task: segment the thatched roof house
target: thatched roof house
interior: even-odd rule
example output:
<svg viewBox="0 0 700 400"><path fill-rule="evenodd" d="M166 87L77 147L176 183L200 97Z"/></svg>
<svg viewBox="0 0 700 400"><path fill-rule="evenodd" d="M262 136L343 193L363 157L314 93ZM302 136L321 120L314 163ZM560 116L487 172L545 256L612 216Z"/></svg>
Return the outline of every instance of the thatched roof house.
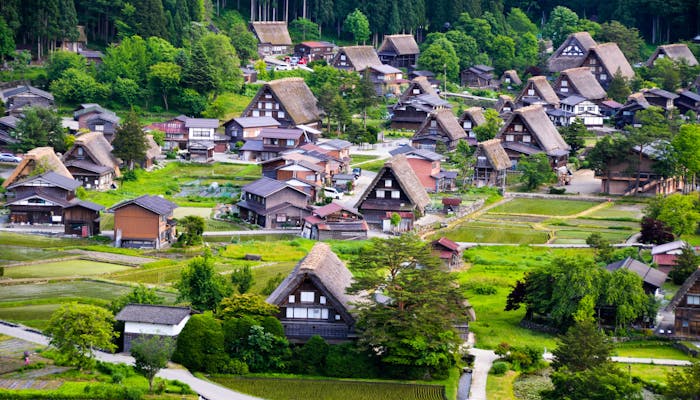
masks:
<svg viewBox="0 0 700 400"><path fill-rule="evenodd" d="M563 70L580 66L588 51L592 47L596 45L595 41L588 32L577 32L569 35L565 41L553 53L547 61L548 68L550 72L559 72Z"/></svg>
<svg viewBox="0 0 700 400"><path fill-rule="evenodd" d="M353 71L359 71L371 66L383 65L373 46L344 46L346 47L341 47L334 57L330 64L335 68Z"/></svg>
<svg viewBox="0 0 700 400"><path fill-rule="evenodd" d="M292 42L288 30L286 21L258 21L251 23L251 29L258 40L258 52L262 57L277 54L287 54L291 52Z"/></svg>
<svg viewBox="0 0 700 400"><path fill-rule="evenodd" d="M405 154L399 154L387 161L359 199L355 206L363 215L369 224L381 224L388 213L396 212L400 214L417 212L422 215L430 202L427 192L408 162Z"/></svg>
<svg viewBox="0 0 700 400"><path fill-rule="evenodd" d="M511 113L516 107L514 100L511 96L500 94L494 108L502 117L507 115Z"/></svg>
<svg viewBox="0 0 700 400"><path fill-rule="evenodd" d="M518 86L522 84L522 80L520 78L516 70L507 70L502 73L501 79L501 85L505 87Z"/></svg>
<svg viewBox="0 0 700 400"><path fill-rule="evenodd" d="M317 105L317 100L302 78L294 77L274 80L263 85L243 112L241 117L271 117L280 122L282 128L293 127L301 124L314 128L320 123L321 113Z"/></svg>
<svg viewBox="0 0 700 400"><path fill-rule="evenodd" d="M438 142L444 143L448 151L454 150L460 139L466 139L467 135L456 117L450 109L439 109L429 114L427 119L422 123L412 138L412 146L419 148L426 148L434 151L437 147Z"/></svg>
<svg viewBox="0 0 700 400"><path fill-rule="evenodd" d="M378 50L378 54L382 62L397 68L408 68L414 66L420 53L419 47L412 34L398 34L396 35L386 35L381 45Z"/></svg>
<svg viewBox="0 0 700 400"><path fill-rule="evenodd" d="M79 181L88 189L107 189L112 185L114 178L121 175L119 168L119 161L112 154L112 146L107 140L101 132L89 132L77 136L73 146L63 155L63 162L75 179Z"/></svg>
<svg viewBox="0 0 700 400"><path fill-rule="evenodd" d="M607 95L606 92L598 82L593 74L591 73L589 68L582 67L563 70L553 85L554 91L563 97L568 97L574 95L578 95L588 100L595 101L599 101L605 99Z"/></svg>
<svg viewBox="0 0 700 400"><path fill-rule="evenodd" d="M689 276L670 302L668 308L675 310L675 335L692 338L700 338L700 267Z"/></svg>
<svg viewBox="0 0 700 400"><path fill-rule="evenodd" d="M495 137L501 140L501 144L508 154L510 159L517 161L520 157L543 152L548 155L553 167L558 167L566 164L570 147L563 139L543 108L537 104L515 110Z"/></svg>
<svg viewBox="0 0 700 400"><path fill-rule="evenodd" d="M557 108L560 102L559 98L547 80L546 76L536 76L528 79L521 92L515 100L515 103L526 106L536 104L542 105L547 108Z"/></svg>
<svg viewBox="0 0 700 400"><path fill-rule="evenodd" d="M694 66L698 65L698 61L686 44L682 43L677 44L659 45L646 62L646 67L652 67L657 59L664 58L668 58L675 62L680 62L684 59L689 66Z"/></svg>
<svg viewBox="0 0 700 400"><path fill-rule="evenodd" d="M478 186L488 186L505 187L506 171L511 168L512 162L505 150L503 148L499 139L492 139L479 143L475 154L476 160L474 171L473 183Z"/></svg>
<svg viewBox="0 0 700 400"><path fill-rule="evenodd" d="M346 293L353 280L351 272L326 243L319 242L315 244L309 252L295 267L292 271L268 297L266 301L280 308L279 318L285 330L285 334L290 341L304 342L314 335L319 335L327 341L345 341L354 338L355 319L351 312L353 304L360 301L360 297Z"/></svg>
<svg viewBox="0 0 700 400"><path fill-rule="evenodd" d="M36 175L35 170L40 169L42 172L47 171L52 171L66 178L73 180L73 176L61 161L54 151L52 147L39 147L29 151L28 153L24 155L21 161L13 171L9 177L2 183L5 188L17 181L26 177Z"/></svg>
<svg viewBox="0 0 700 400"><path fill-rule="evenodd" d="M635 75L634 71L626 58L616 43L609 43L599 44L590 48L586 57L580 66L589 68L604 89L606 90L618 69L624 78L629 80L633 79Z"/></svg>
<svg viewBox="0 0 700 400"><path fill-rule="evenodd" d="M420 76L411 80L410 84L404 91L400 97L400 101L406 101L411 98L422 95L428 95L438 97L438 93L432 86L429 81L427 77Z"/></svg>
<svg viewBox="0 0 700 400"><path fill-rule="evenodd" d="M484 110L480 107L471 107L466 109L459 118L458 121L467 136L467 139L470 145L477 145L477 140L476 135L473 130L476 127L486 123L486 119L484 115Z"/></svg>
<svg viewBox="0 0 700 400"><path fill-rule="evenodd" d="M479 142L478 149L479 154L486 158L486 160L491 168L497 171L504 170L510 168L512 164L510 159L501 144L501 141L497 139L493 139L482 142Z"/></svg>

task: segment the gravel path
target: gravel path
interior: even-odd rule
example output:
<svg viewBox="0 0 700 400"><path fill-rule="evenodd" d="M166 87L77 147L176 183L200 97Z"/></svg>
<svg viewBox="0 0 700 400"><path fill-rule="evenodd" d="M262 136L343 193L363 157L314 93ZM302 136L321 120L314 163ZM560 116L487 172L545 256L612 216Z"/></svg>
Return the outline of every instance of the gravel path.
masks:
<svg viewBox="0 0 700 400"><path fill-rule="evenodd" d="M129 265L140 265L154 261L157 259L142 257L125 255L121 254L102 252L83 250L79 249L69 250L68 253L78 254L86 258L97 261L111 263Z"/></svg>
<svg viewBox="0 0 700 400"><path fill-rule="evenodd" d="M492 350L485 350L472 348L468 351L475 356L472 378L469 396L469 400L487 400L486 389L486 384L489 372L493 363L498 357Z"/></svg>

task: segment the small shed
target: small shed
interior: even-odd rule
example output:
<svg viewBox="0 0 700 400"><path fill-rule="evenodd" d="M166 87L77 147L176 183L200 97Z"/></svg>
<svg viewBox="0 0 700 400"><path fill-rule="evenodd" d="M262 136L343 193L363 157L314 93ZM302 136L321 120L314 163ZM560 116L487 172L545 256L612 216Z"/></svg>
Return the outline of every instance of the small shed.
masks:
<svg viewBox="0 0 700 400"><path fill-rule="evenodd" d="M144 304L127 304L115 317L117 321L124 322L123 347L125 352L129 352L131 348L133 340L139 337L159 336L176 338L187 323L193 311L188 307L178 307Z"/></svg>
<svg viewBox="0 0 700 400"><path fill-rule="evenodd" d="M431 242L433 253L441 259L446 267L451 270L462 265L462 257L463 253L459 245L455 242L445 237L440 238Z"/></svg>

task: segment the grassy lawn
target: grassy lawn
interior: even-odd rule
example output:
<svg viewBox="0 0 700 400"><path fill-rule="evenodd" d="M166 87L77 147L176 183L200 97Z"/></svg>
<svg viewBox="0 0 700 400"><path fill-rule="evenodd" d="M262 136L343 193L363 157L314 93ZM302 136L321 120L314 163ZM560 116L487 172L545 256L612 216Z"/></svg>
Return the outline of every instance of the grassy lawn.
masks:
<svg viewBox="0 0 700 400"><path fill-rule="evenodd" d="M642 212L646 204L640 203L625 203L619 204L613 203L612 206L597 210L588 215L588 217L605 219L606 218L612 218L617 219L626 218L640 220L642 216Z"/></svg>
<svg viewBox="0 0 700 400"><path fill-rule="evenodd" d="M452 240L459 242L498 243L530 244L541 243L545 243L549 238L547 232L534 230L526 227L518 228L513 228L494 226L481 226L477 223L466 223L457 226L450 230L441 232L434 236L445 236Z"/></svg>
<svg viewBox="0 0 700 400"><path fill-rule="evenodd" d="M69 260L49 263L6 268L5 272L5 276L16 279L23 278L47 278L67 276L81 276L100 275L133 268L128 266L85 260Z"/></svg>
<svg viewBox="0 0 700 400"><path fill-rule="evenodd" d="M208 207L179 207L174 210L173 214L174 218L178 219L182 218L186 216L198 216L207 219L211 216L213 210Z"/></svg>
<svg viewBox="0 0 700 400"><path fill-rule="evenodd" d="M444 387L439 385L424 385L382 382L374 382L343 380L282 379L278 378L250 378L234 376L220 376L211 378L218 383L238 391L271 400L311 399L338 400L392 400L396 399L409 400L442 400Z"/></svg>
<svg viewBox="0 0 700 400"><path fill-rule="evenodd" d="M592 255L589 249L554 249L522 246L512 247L499 246L487 247L478 246L465 251L466 268L458 273L460 282L467 290L467 296L476 313L476 321L470 322L470 330L475 333L478 348L494 349L501 341L511 344L535 346L542 349L546 347L550 350L555 347L554 336L522 328L518 325L525 313L524 308L514 311L504 311L507 297L516 281L522 278L526 272L540 265L548 263L557 256L568 256L579 257ZM496 290L495 294L484 294L484 288Z"/></svg>
<svg viewBox="0 0 700 400"><path fill-rule="evenodd" d="M673 359L696 361L697 359L685 354L684 352L673 347L668 342L648 341L636 341L632 342L626 342L617 344L613 354L618 356L646 358Z"/></svg>
<svg viewBox="0 0 700 400"><path fill-rule="evenodd" d="M2 255L7 246L14 246L47 249L63 248L64 247L85 245L90 244L90 241L86 239L75 239L50 237L39 235L33 235L5 232L0 235L0 259L4 257Z"/></svg>
<svg viewBox="0 0 700 400"><path fill-rule="evenodd" d="M219 95L216 102L220 102L226 112L222 121L223 122L227 121L232 118L240 116L247 106L252 98L250 97L235 93L230 92L226 92Z"/></svg>
<svg viewBox="0 0 700 400"><path fill-rule="evenodd" d="M506 374L500 376L489 374L488 377L486 387L487 398L490 400L514 400L515 398L513 387L513 383L520 373L510 370L505 373Z"/></svg>
<svg viewBox="0 0 700 400"><path fill-rule="evenodd" d="M667 381L667 374L673 371L679 371L688 367L669 366L646 364L627 364L619 363L616 365L626 372L631 371L631 375L639 378L646 382L653 382L660 383L665 385Z"/></svg>
<svg viewBox="0 0 700 400"><path fill-rule="evenodd" d="M3 245L5 246L0 246L0 265L10 263L34 260L49 259L61 258L70 255L63 252L38 248L30 248L26 247Z"/></svg>
<svg viewBox="0 0 700 400"><path fill-rule="evenodd" d="M263 262L268 261L292 261L297 262L305 256L311 248L315 242L310 240L300 239L296 239L291 241L276 241L272 242L258 241L246 241L236 244L232 244L219 251L221 257L233 259L241 259L247 254L256 254L261 256Z"/></svg>
<svg viewBox="0 0 700 400"><path fill-rule="evenodd" d="M517 198L494 208L489 211L491 213L550 215L561 216L566 216L576 214L584 211L600 203L585 201L563 200L537 199L533 199Z"/></svg>
<svg viewBox="0 0 700 400"><path fill-rule="evenodd" d="M52 313L60 307L61 303L56 303L52 304L30 305L25 306L7 307L0 307L0 319L23 324L32 327L42 330L46 328L47 325Z"/></svg>
<svg viewBox="0 0 700 400"><path fill-rule="evenodd" d="M204 183L209 180L215 180L221 185L228 183L238 186L242 186L260 177L260 167L256 165L219 163L211 164L190 164L175 162L170 162L164 168L150 172L136 170L137 181L121 182L118 189L102 192L88 191L84 199L109 207L121 201L134 198L145 194L156 195L162 195L181 206L211 207L216 204L216 199L184 197L174 197L181 190L180 185L198 180Z"/></svg>
<svg viewBox="0 0 700 400"><path fill-rule="evenodd" d="M367 162L373 160L375 160L379 157L375 155L353 154L355 155L351 155L352 161L351 166L355 166L355 164L357 164Z"/></svg>
<svg viewBox="0 0 700 400"><path fill-rule="evenodd" d="M384 165L387 160L381 159L382 160L377 160L368 162L361 165L361 168L366 171L378 172Z"/></svg>

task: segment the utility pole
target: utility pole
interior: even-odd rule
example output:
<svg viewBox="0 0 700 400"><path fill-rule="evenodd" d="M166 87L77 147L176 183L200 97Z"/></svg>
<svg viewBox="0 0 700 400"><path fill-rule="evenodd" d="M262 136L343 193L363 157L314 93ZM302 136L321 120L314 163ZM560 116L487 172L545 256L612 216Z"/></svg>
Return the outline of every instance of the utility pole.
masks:
<svg viewBox="0 0 700 400"><path fill-rule="evenodd" d="M443 91L443 97L447 98L446 97L446 92L447 94L446 87L447 80L446 73L446 62L444 65L444 74Z"/></svg>

